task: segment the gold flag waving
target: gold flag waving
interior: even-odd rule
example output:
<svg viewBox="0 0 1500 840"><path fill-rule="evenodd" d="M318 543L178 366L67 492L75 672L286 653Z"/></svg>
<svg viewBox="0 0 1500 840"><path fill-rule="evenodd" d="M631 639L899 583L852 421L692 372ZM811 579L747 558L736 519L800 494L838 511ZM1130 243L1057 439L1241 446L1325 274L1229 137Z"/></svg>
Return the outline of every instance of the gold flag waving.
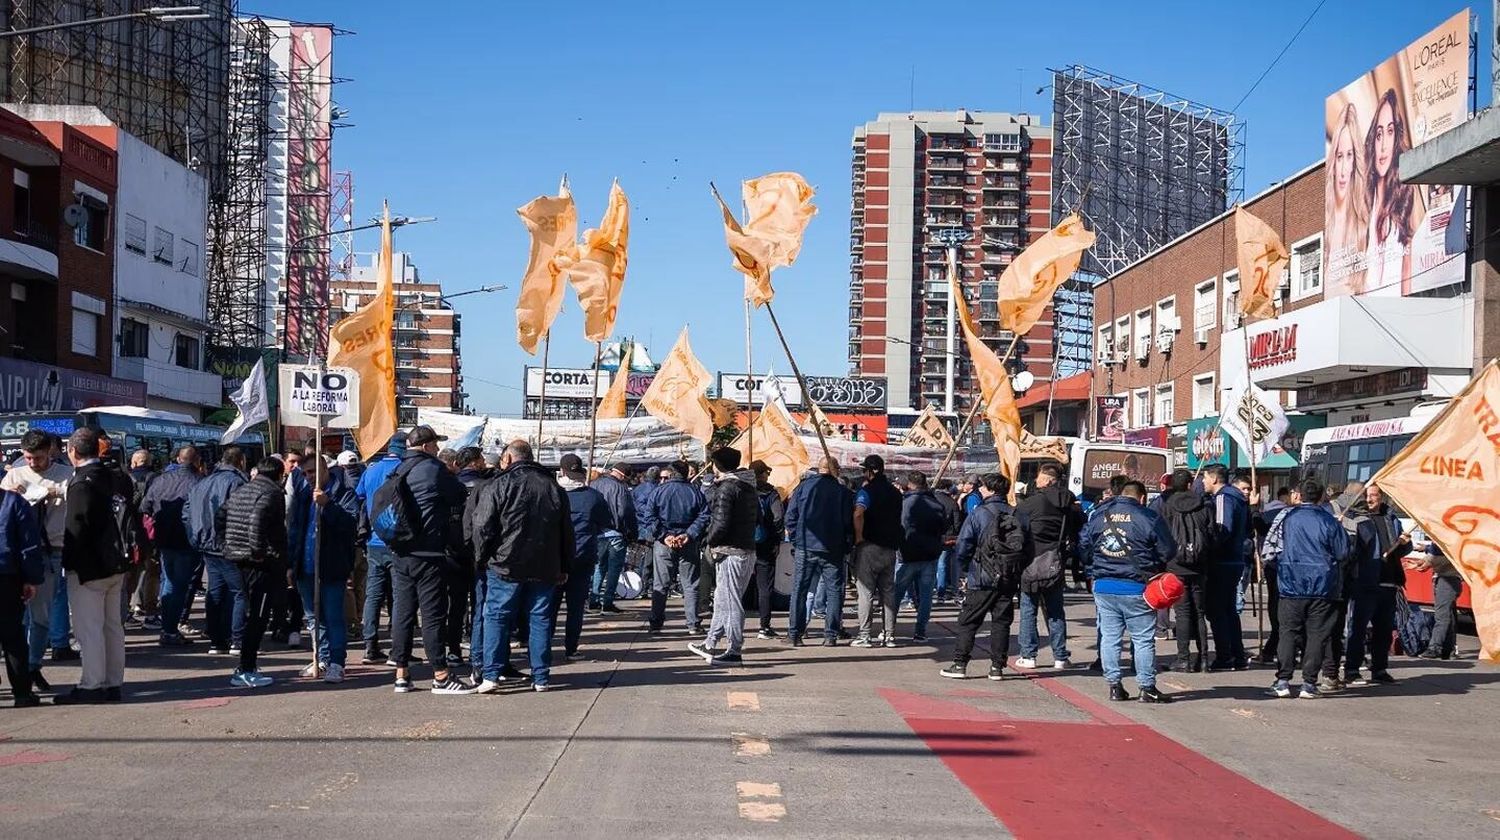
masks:
<svg viewBox="0 0 1500 840"><path fill-rule="evenodd" d="M1057 226L1024 250L1002 274L998 283L999 313L1002 328L1023 335L1035 325L1061 285L1068 280L1077 269L1085 252L1095 244L1096 234L1085 228L1079 214L1073 213L1061 221Z"/></svg>
<svg viewBox="0 0 1500 840"><path fill-rule="evenodd" d="M1240 312L1247 317L1264 318L1276 316L1275 305L1282 273L1289 263L1289 254L1280 237L1266 223L1238 205L1235 211L1235 226L1240 287L1238 296Z"/></svg>
<svg viewBox="0 0 1500 840"><path fill-rule="evenodd" d="M746 456L748 447L747 434L753 433L755 459L763 461L772 469L767 482L776 488L783 499L788 497L811 462L806 446L799 437L792 417L776 403L765 404L752 423L750 430L743 432L729 445ZM748 468L749 464L747 459L741 465Z"/></svg>
<svg viewBox="0 0 1500 840"><path fill-rule="evenodd" d="M558 261L577 294L585 316L585 337L591 341L604 341L613 331L626 271L629 228L629 204L624 192L616 181L611 187L607 209L599 227L585 232L580 252L576 259L569 255L560 257Z"/></svg>
<svg viewBox="0 0 1500 840"><path fill-rule="evenodd" d="M1471 604L1485 660L1500 662L1500 366L1493 360L1430 424L1377 472L1370 481L1413 517L1463 578L1471 593Z"/></svg>
<svg viewBox="0 0 1500 840"><path fill-rule="evenodd" d="M779 172L744 181L741 194L748 216L742 226L715 189L714 195L721 208L727 243L734 257L734 267L746 276L745 295L756 307L770 302L775 297L770 278L772 269L791 265L799 254L805 229L817 210L812 201L814 190L798 173Z"/></svg>
<svg viewBox="0 0 1500 840"><path fill-rule="evenodd" d="M548 332L563 303L564 284L557 256L576 257L577 211L570 192L564 180L557 196L539 196L517 210L531 235L531 246L529 262L521 284L516 310L518 343L528 353L534 355L538 343Z"/></svg>
<svg viewBox="0 0 1500 840"><path fill-rule="evenodd" d="M1014 502L1016 476L1019 470L1022 426L1010 378L999 358L978 335L960 285L956 276L952 280L950 292L954 297L969 353L979 379L986 418L989 420L997 451L1001 473L1012 481L1011 498Z"/></svg>
<svg viewBox="0 0 1500 840"><path fill-rule="evenodd" d="M392 280L392 236L389 210L387 205L383 211L375 293L372 299L330 328L328 365L349 367L360 375L360 424L355 433L358 450L367 459L384 451L397 426L392 338L394 303Z"/></svg>
<svg viewBox="0 0 1500 840"><path fill-rule="evenodd" d="M614 379L606 393L601 400L596 411L596 419L623 419L626 415L626 387L629 376L628 364L622 363L620 367L614 374Z"/></svg>
<svg viewBox="0 0 1500 840"><path fill-rule="evenodd" d="M710 382L710 375L693 354L686 326L641 399L641 406L654 417L706 444L712 438L714 427L710 406L704 394Z"/></svg>
<svg viewBox="0 0 1500 840"><path fill-rule="evenodd" d="M939 449L946 449L952 446L954 441L946 426L930 404L922 411L904 437L902 445Z"/></svg>

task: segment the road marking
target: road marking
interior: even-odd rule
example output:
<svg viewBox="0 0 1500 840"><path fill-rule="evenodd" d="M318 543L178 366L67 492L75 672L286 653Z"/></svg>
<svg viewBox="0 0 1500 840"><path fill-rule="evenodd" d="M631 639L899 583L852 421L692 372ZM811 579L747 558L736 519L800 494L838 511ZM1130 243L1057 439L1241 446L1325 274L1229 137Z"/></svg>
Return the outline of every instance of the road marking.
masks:
<svg viewBox="0 0 1500 840"><path fill-rule="evenodd" d="M1166 680L1158 677L1158 682L1175 691L1190 691L1192 687L1173 681Z"/></svg>
<svg viewBox="0 0 1500 840"><path fill-rule="evenodd" d="M779 783L763 783L743 781L736 783L737 793L741 799L750 799L757 798L770 799L781 798L782 794Z"/></svg>
<svg viewBox="0 0 1500 840"><path fill-rule="evenodd" d="M68 760L68 755L56 753L47 753L29 749L25 749L8 755L0 756L0 767L5 767L46 763Z"/></svg>
<svg viewBox="0 0 1500 840"><path fill-rule="evenodd" d="M767 739L747 733L731 733L736 755L743 757L753 757L767 755L770 751L770 745Z"/></svg>
<svg viewBox="0 0 1500 840"><path fill-rule="evenodd" d="M177 708L185 710L193 710L213 708L227 706L232 700L232 698L226 697L209 697L181 702L177 704Z"/></svg>
<svg viewBox="0 0 1500 840"><path fill-rule="evenodd" d="M782 801L782 792L779 784L742 781L736 783L737 793L739 798L738 811L741 818L751 821L764 822L778 822L786 816L786 809Z"/></svg>
<svg viewBox="0 0 1500 840"><path fill-rule="evenodd" d="M755 692L731 691L727 693L728 708L732 710L751 711L760 711L758 696Z"/></svg>

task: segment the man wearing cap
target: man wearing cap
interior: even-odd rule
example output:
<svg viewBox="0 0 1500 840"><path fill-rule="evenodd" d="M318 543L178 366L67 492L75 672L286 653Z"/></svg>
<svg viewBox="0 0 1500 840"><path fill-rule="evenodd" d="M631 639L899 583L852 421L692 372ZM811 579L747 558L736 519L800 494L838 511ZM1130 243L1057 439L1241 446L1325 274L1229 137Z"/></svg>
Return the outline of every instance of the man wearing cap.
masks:
<svg viewBox="0 0 1500 840"><path fill-rule="evenodd" d="M837 460L826 458L820 462L817 476L804 478L793 492L786 507L785 524L786 534L793 551L794 566L788 630L789 644L800 647L809 622L808 605L816 591L823 592L824 624L824 646L834 646L837 641L843 589L840 574L853 537L853 496L838 478L839 468Z"/></svg>
<svg viewBox="0 0 1500 840"><path fill-rule="evenodd" d="M575 547L571 556L564 558L567 581L559 585L552 601L551 623L555 633L557 614L564 602L568 613L564 630L564 656L570 660L583 658L578 649L585 609L601 554L600 543L603 533L615 531L613 518L607 501L601 492L586 483L587 476L581 457L570 453L560 459L558 483L566 493Z"/></svg>
<svg viewBox="0 0 1500 840"><path fill-rule="evenodd" d="M771 625L772 604L778 554L784 531L785 507L778 489L769 483L771 469L764 461L756 459L750 466L755 478L758 510L755 534L755 573L759 619L759 638L767 640L778 638Z"/></svg>
<svg viewBox="0 0 1500 840"><path fill-rule="evenodd" d="M666 603L674 569L678 574L683 592L685 621L688 631L695 634L703 632L699 613L700 541L709 523L709 510L704 494L687 481L688 465L679 460L663 471L665 477L651 494L641 517L642 534L653 540L650 631L659 633L665 622Z"/></svg>
<svg viewBox="0 0 1500 840"><path fill-rule="evenodd" d="M375 493L399 466L406 449L406 434L398 432L389 439L386 455L369 465L360 477L356 490L362 513L361 532L366 538L367 567L365 592L362 611L362 636L365 648L362 664L378 664L387 660L380 648L378 637L380 611L383 606L390 610L392 594L392 568L394 553L369 527L368 520L374 516L373 506Z"/></svg>
<svg viewBox="0 0 1500 840"><path fill-rule="evenodd" d="M874 647L882 644L882 637L871 636L874 599L878 596L883 608L883 643L885 647L895 647L896 608L894 575L897 557L903 542L901 492L886 478L882 456L871 454L862 461L865 483L856 494L853 517L855 542L854 557L860 635L851 643L857 647Z"/></svg>
<svg viewBox="0 0 1500 840"><path fill-rule="evenodd" d="M450 555L453 522L458 521L465 499L465 488L437 457L439 443L446 439L424 424L410 431L400 468L409 495L407 500L415 534L410 544L399 546L393 564L392 654L396 661L395 692L404 694L413 688L408 672L418 607L421 612L423 651L434 673L432 692L436 694L473 694L475 687L449 674L444 641L448 604L448 585L455 572Z"/></svg>
<svg viewBox="0 0 1500 840"><path fill-rule="evenodd" d="M620 577L625 565L627 546L638 539L638 524L636 508L629 483L632 470L629 466L617 463L611 465L606 473L592 482L591 486L601 494L607 503L611 517L611 526L603 531L598 540L598 561L590 586L590 608L607 613L622 612L614 603Z"/></svg>
<svg viewBox="0 0 1500 840"><path fill-rule="evenodd" d="M716 567L712 621L705 641L688 643L689 649L712 664L740 664L744 621L743 596L754 568L759 504L753 471L739 469L741 456L738 450L725 446L714 451L710 457L716 474L709 525L705 533L709 556ZM719 643L724 641L725 647L720 651Z"/></svg>

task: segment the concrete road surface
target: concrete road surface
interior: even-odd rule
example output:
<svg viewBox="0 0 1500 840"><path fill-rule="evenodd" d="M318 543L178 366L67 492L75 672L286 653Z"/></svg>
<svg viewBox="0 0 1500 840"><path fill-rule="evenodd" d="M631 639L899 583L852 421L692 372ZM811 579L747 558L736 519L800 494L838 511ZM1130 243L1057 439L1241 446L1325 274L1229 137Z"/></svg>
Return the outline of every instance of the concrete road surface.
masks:
<svg viewBox="0 0 1500 840"><path fill-rule="evenodd" d="M649 636L638 601L622 617L588 617L584 661L557 665L550 694L515 689L493 696L394 695L388 667L355 665L341 687L298 678L306 653L276 650L264 659L275 686L255 692L228 687L232 660L194 649L161 651L147 633L131 633L125 704L14 710L0 691L0 834L3 838L400 837L1003 837L1500 837L1500 669L1474 661L1475 639L1461 638L1465 660L1431 663L1395 658L1396 686L1353 689L1313 702L1268 697L1269 671L1164 676L1160 684L1179 699L1170 707L1105 702L1102 677L1081 668L1056 672L1044 647L1041 671L1000 681L940 679L937 672L952 654L951 608L937 610L930 644L905 643L893 649L791 647L751 639L743 668L712 668L686 651L683 631ZM1070 644L1080 665L1094 659L1092 610L1081 596L1070 596ZM77 668L48 666L45 673L59 686L76 680ZM985 652L979 651L970 673L982 677ZM910 635L911 613L901 613L901 636Z"/></svg>

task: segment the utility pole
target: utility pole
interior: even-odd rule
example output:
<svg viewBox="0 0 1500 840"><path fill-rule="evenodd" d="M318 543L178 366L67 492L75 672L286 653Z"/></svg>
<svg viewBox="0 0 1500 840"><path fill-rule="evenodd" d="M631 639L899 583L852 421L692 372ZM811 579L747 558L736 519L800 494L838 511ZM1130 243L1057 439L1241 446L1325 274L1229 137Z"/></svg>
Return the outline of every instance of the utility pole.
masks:
<svg viewBox="0 0 1500 840"><path fill-rule="evenodd" d="M958 256L961 245L972 238L972 233L965 228L942 228L933 235L935 240L947 248L946 338L944 411L951 415L954 411L954 395L956 335L955 331L956 303L953 290L958 285ZM923 354L925 359L926 348L924 345Z"/></svg>

